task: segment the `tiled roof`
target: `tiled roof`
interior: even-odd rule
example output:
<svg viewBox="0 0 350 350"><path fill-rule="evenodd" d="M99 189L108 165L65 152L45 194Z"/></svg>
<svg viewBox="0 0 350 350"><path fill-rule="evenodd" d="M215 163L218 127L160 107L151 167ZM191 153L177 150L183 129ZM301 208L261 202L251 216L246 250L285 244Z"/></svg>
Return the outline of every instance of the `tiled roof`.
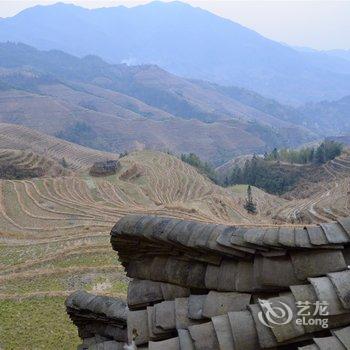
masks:
<svg viewBox="0 0 350 350"><path fill-rule="evenodd" d="M350 325L350 238L350 218L341 219L337 222L311 226L277 226L265 227L216 225L161 217L131 215L122 218L111 231L111 246L116 250L128 276L132 279L128 287L127 336L130 343L134 341L139 348L177 350L252 350L276 348L291 349L350 349L348 327L343 332L337 328ZM84 314L98 313L103 315L105 324L109 324L112 314L107 314L111 307L92 304L84 309ZM288 322L276 323L271 316L271 310L280 310L281 305L291 312ZM327 325L309 321L323 303L328 303L326 319ZM310 315L301 323L297 321L298 302L309 306ZM101 299L102 305L108 299Z"/></svg>

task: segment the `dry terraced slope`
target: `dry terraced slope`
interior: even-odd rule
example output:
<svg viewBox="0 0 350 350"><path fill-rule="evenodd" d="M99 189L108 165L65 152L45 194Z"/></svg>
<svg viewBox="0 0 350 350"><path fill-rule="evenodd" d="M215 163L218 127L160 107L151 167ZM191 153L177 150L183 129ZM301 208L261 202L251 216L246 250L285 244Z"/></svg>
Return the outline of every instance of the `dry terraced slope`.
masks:
<svg viewBox="0 0 350 350"><path fill-rule="evenodd" d="M327 178L317 183L309 183L304 199L295 199L287 202L276 210L272 210L272 214L276 220L284 222L287 221L291 222L318 223L331 221L338 217L345 217L350 215L350 153L347 151L339 157L323 165L321 170L327 174ZM303 194L301 190L298 188L291 193L292 196Z"/></svg>
<svg viewBox="0 0 350 350"><path fill-rule="evenodd" d="M59 139L36 131L19 125L0 123L0 149L5 149L28 150L60 162L64 158L72 170L77 170L88 167L98 160L111 159L116 159L118 155L111 153L94 150Z"/></svg>
<svg viewBox="0 0 350 350"><path fill-rule="evenodd" d="M0 347L7 349L57 349L57 343L64 349L74 349L78 341L76 331L66 317L63 302L65 296L73 290L84 288L93 292L114 295L125 295L127 282L117 258L109 243L109 232L114 223L122 216L128 213L153 214L210 222L250 224L254 223L269 224L272 216L279 216L279 220L290 220L293 213L305 207L310 211L309 200L287 200L273 196L254 188L253 193L258 209L257 216L249 216L243 208L247 186L236 186L224 189L213 184L194 169L173 156L164 153L147 151L134 152L120 159L121 166L116 175L94 178L88 175L88 168L97 159L106 159L115 155L91 150L36 133L32 133L26 128L2 124L0 160L31 167L40 162L48 167L56 165L64 157L69 165L66 175L53 177L50 171L43 177L20 180L0 180L0 325ZM345 156L325 165L326 169L335 176L335 180L324 188L318 189L312 209L319 215L331 218L318 208L332 205L333 214L348 212L347 192L349 183L346 174L350 160Z"/></svg>
<svg viewBox="0 0 350 350"><path fill-rule="evenodd" d="M93 148L119 152L143 148L162 150L168 149L177 153L193 152L205 159L218 164L239 154L260 153L277 143L284 146L295 146L315 139L316 135L311 131L284 119L241 102L236 96L215 85L185 79L169 73L153 65L134 66L109 64L97 57L90 56L82 58L75 57L59 51L39 51L27 45L8 43L0 45L0 122L22 125L50 135L58 135L63 139Z"/></svg>
<svg viewBox="0 0 350 350"><path fill-rule="evenodd" d="M210 222L243 223L249 224L252 220L242 207L244 189L223 189L214 185L195 170L175 157L164 153L147 151L134 152L120 159L121 166L116 175L94 178L88 175L87 163L94 157L83 148L81 153L68 151L74 146L67 143L62 150L61 144L46 149L57 158L66 157L70 163L69 173L65 176L53 177L49 174L43 177L20 180L0 180L0 325L0 348L11 349L57 349L57 343L64 349L75 349L78 340L76 331L65 315L63 299L74 290L83 288L98 293L125 296L127 282L117 258L109 243L109 232L114 223L122 216L128 213L143 213L169 216ZM11 158L18 164L30 164L26 155L31 154L32 160L38 156L32 151L11 151L3 149L0 153L0 162L2 157L9 160L9 154L19 156ZM254 221L266 223L263 207L270 198L261 191L258 204L261 214L253 217ZM15 141L23 145L24 140L13 140L11 146L16 146ZM2 146L6 143L1 138ZM44 315L42 310L48 310Z"/></svg>
<svg viewBox="0 0 350 350"><path fill-rule="evenodd" d="M30 151L23 150L5 149L0 149L0 169L6 169L9 165L13 166L14 170L13 170L17 178L25 177L25 175L21 176L21 170L28 171L32 171L32 174L37 174L37 176L43 176L43 175L56 177L57 176L67 175L72 173L72 170L70 170L61 164L63 162L58 162L54 160L49 158ZM2 173L0 177L2 176L6 178Z"/></svg>

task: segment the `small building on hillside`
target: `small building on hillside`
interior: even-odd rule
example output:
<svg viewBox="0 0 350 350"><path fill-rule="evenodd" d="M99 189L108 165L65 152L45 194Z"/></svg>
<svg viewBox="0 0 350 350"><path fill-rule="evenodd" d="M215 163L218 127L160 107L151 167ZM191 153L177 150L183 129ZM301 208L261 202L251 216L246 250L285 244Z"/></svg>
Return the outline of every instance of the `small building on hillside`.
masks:
<svg viewBox="0 0 350 350"><path fill-rule="evenodd" d="M107 161L103 161L95 162L91 168L89 172L91 176L106 176L116 174L117 171L120 167L120 163L116 160L105 160Z"/></svg>

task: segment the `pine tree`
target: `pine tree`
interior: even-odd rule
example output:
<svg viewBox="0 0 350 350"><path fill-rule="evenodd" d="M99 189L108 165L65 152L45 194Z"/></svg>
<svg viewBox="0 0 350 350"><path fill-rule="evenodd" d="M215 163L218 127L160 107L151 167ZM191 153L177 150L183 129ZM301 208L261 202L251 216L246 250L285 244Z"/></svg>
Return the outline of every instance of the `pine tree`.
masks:
<svg viewBox="0 0 350 350"><path fill-rule="evenodd" d="M278 160L279 158L279 154L277 148L274 148L271 154L272 159L274 160Z"/></svg>
<svg viewBox="0 0 350 350"><path fill-rule="evenodd" d="M315 157L316 163L321 164L325 163L326 162L325 149L324 143L322 143L317 149L315 153Z"/></svg>
<svg viewBox="0 0 350 350"><path fill-rule="evenodd" d="M246 202L244 208L246 209L248 213L255 214L256 212L256 206L254 202L253 201L252 190L250 185L248 185L247 191L247 195Z"/></svg>
<svg viewBox="0 0 350 350"><path fill-rule="evenodd" d="M61 163L62 167L67 168L68 168L68 164L65 158L64 157L61 159Z"/></svg>

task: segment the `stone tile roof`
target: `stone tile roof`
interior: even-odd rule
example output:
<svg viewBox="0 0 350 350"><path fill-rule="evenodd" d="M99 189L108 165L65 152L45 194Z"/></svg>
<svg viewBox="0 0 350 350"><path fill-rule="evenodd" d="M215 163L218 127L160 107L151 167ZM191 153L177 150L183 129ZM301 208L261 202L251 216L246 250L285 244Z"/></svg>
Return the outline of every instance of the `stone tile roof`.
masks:
<svg viewBox="0 0 350 350"><path fill-rule="evenodd" d="M67 312L73 322L78 328L78 334L85 341L79 349L100 350L122 350L124 345L127 340L127 315L128 311L126 303L122 300L104 296L98 296L82 291L77 291L69 296L66 300L66 304Z"/></svg>
<svg viewBox="0 0 350 350"><path fill-rule="evenodd" d="M350 349L349 340L350 310L350 218L341 219L337 222L311 226L281 226L263 227L218 225L160 217L130 215L121 219L113 228L111 234L111 246L116 250L128 276L132 279L129 285L127 299L128 308L125 314L120 310L117 315L112 313L107 299L85 304L90 297L84 296L67 303L68 310L79 310L77 318L71 317L81 329L83 323L81 314L83 309L84 317L98 313L107 326L116 315L119 323L124 325L126 316L128 342L134 341L138 348L157 349L235 350L282 349ZM271 315L271 308L278 311L282 304L290 313L288 322L277 322ZM328 303L328 315L320 317L327 320L326 328L324 322L314 323L312 314L324 303ZM305 316L306 322L298 323L298 303L309 306L310 315ZM97 327L94 336L104 336L109 340L121 340L108 336ZM342 332L338 327L345 327Z"/></svg>
<svg viewBox="0 0 350 350"><path fill-rule="evenodd" d="M350 327L346 327L332 331L332 336L325 337L321 338L313 338L314 344L309 345L297 348L300 350L317 350L324 349L339 350L350 349Z"/></svg>

